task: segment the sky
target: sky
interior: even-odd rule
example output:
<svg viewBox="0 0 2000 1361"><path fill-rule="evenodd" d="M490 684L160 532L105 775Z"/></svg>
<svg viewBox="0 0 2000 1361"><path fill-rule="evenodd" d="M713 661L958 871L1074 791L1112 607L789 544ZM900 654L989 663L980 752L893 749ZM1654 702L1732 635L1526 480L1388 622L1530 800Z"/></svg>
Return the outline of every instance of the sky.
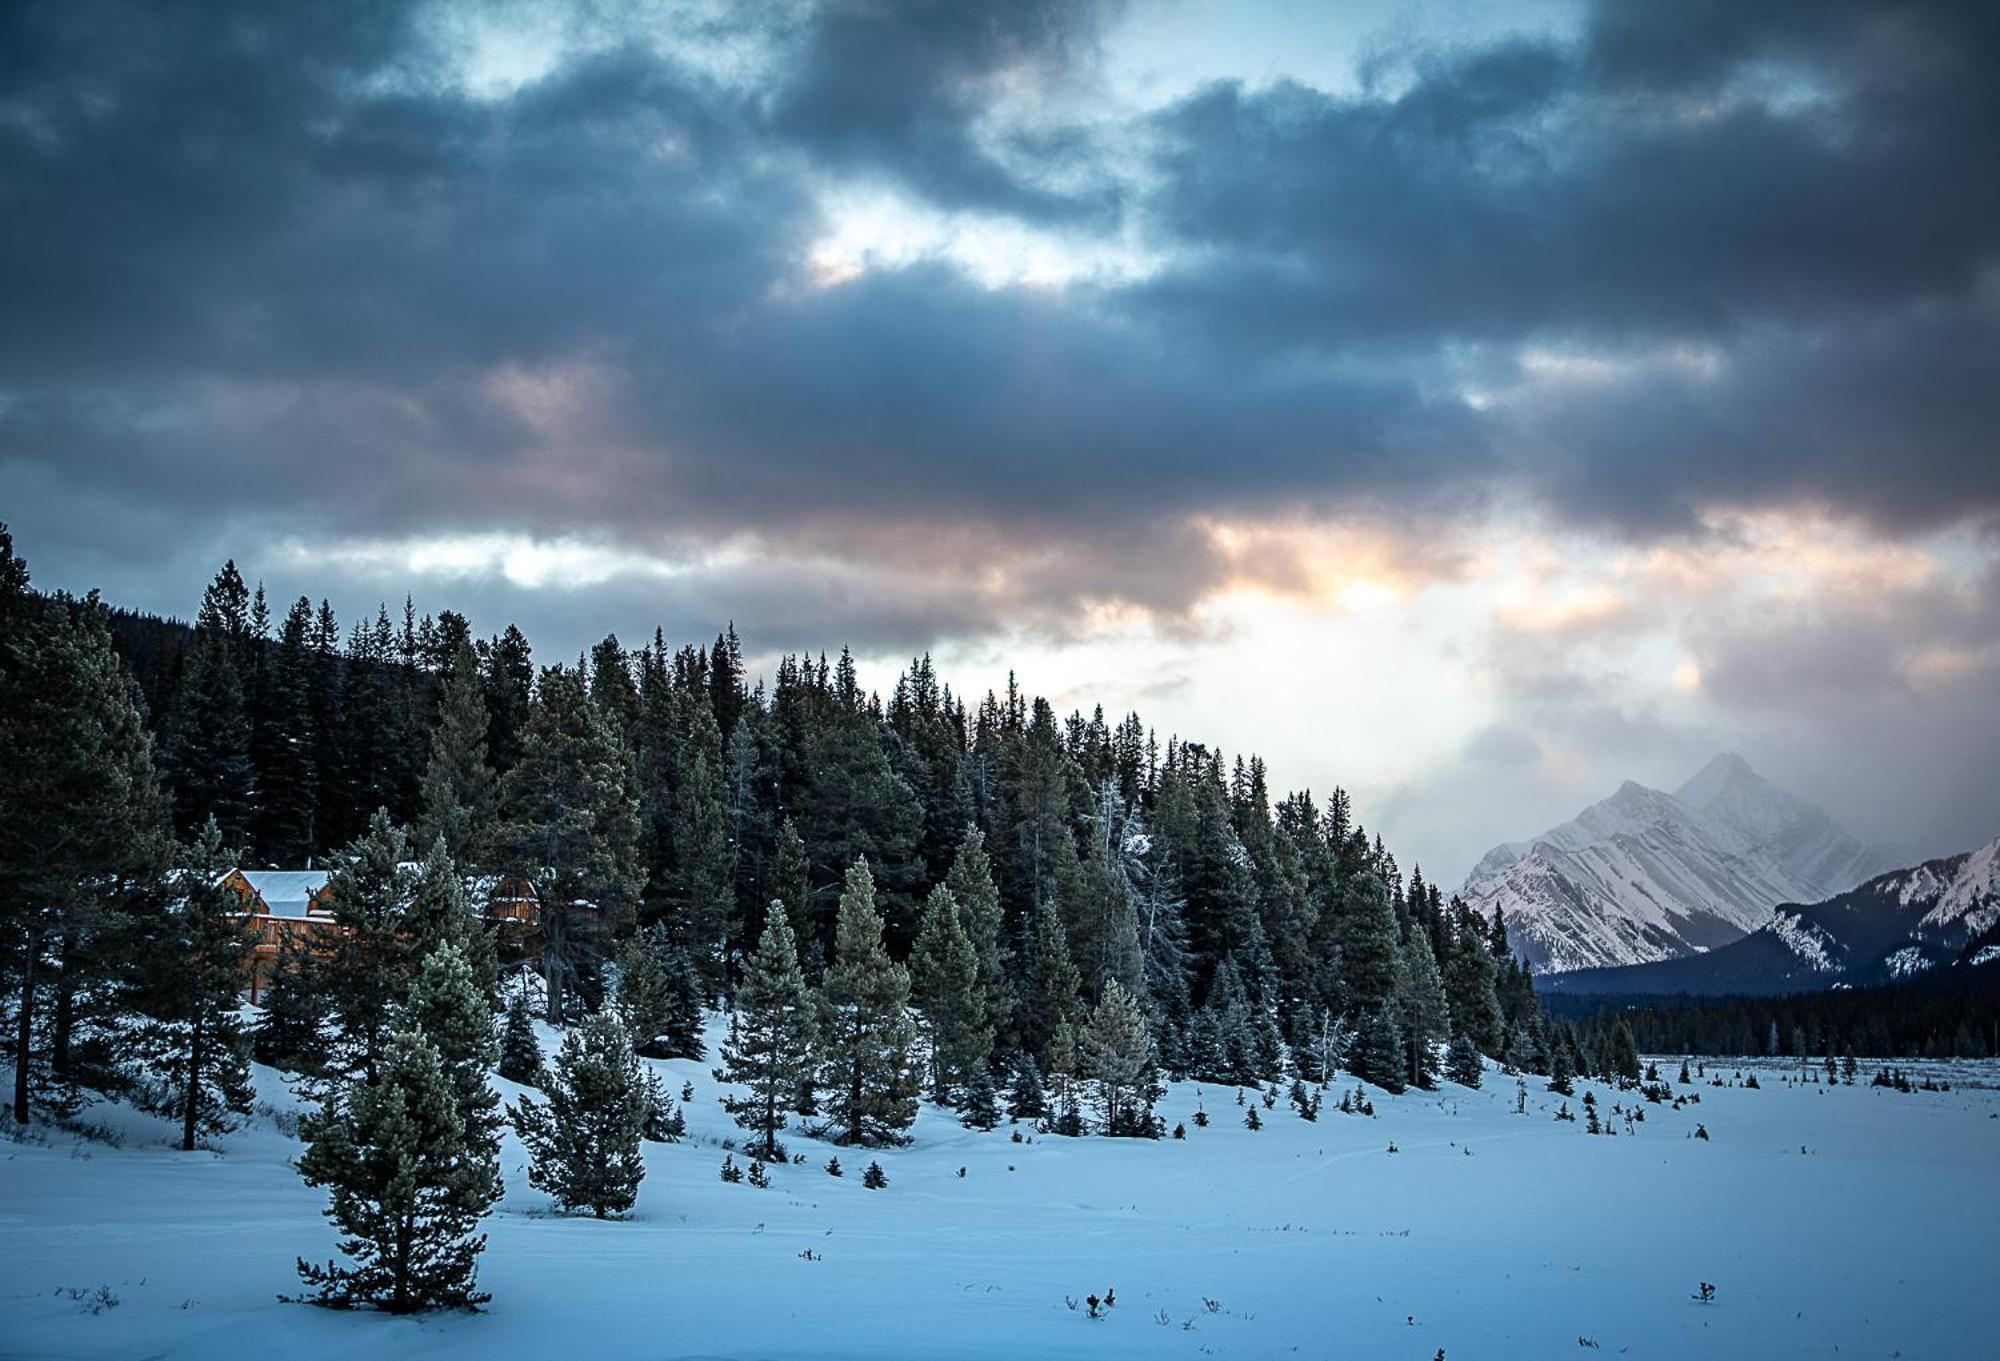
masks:
<svg viewBox="0 0 2000 1361"><path fill-rule="evenodd" d="M705 639L734 619L754 661L850 644L876 686L925 649L964 694L1005 683L1267 759L1277 788L1344 786L1403 861L1454 884L1489 845L1542 831L1630 778L1671 788L1723 749L1824 806L1859 835L1935 855L2000 834L2000 7L1842 0L1306 3L587 0L273 6L258 0L25 0L0 14L0 509L40 582L184 617L224 557L283 601L307 592L350 618L384 600L465 611L484 634L516 621L551 663L602 637Z"/></svg>

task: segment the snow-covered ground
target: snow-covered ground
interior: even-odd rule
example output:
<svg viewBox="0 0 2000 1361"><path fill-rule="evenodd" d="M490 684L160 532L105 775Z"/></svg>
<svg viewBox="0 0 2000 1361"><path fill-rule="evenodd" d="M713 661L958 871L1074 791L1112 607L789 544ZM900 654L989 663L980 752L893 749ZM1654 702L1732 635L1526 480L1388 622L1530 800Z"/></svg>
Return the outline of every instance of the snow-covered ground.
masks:
<svg viewBox="0 0 2000 1361"><path fill-rule="evenodd" d="M927 1107L910 1148L877 1154L892 1185L864 1190L865 1152L839 1150L847 1177L826 1175L827 1145L793 1137L809 1164L775 1169L770 1190L720 1182L721 1139L735 1136L704 1063L660 1063L674 1091L693 1081L688 1142L647 1147L649 1175L630 1221L557 1218L525 1181L519 1144L507 1145L508 1194L491 1220L480 1280L495 1298L486 1313L403 1319L278 1303L296 1288L294 1257L329 1258L335 1233L287 1162L298 1150L269 1110L214 1151L184 1155L167 1147L167 1126L118 1107L93 1111L123 1142L0 1142L0 1355L11 1357L513 1358L1182 1356L1461 1359L1607 1354L1634 1357L1980 1357L2000 1349L1988 1295L2000 1224L2000 1066L1919 1065L1953 1083L1948 1094L1790 1084L1788 1065L1759 1065L1761 1089L1699 1085L1699 1106L1648 1106L1634 1136L1596 1137L1551 1117L1560 1099L1531 1083L1527 1115L1515 1114L1515 1081L1493 1072L1483 1089L1387 1096L1371 1089L1374 1118L1338 1114L1338 1085L1318 1123L1302 1122L1281 1099L1260 1132L1245 1129L1233 1089L1177 1085L1163 1110L1189 1137L1150 1143L969 1132ZM1118 1302L1101 1321L1066 1303L1109 1288ZM290 1104L275 1074L259 1071L273 1110ZM1638 1099L1595 1088L1603 1109ZM1691 1298L1702 1280L1718 1286L1713 1304ZM103 1285L118 1301L105 1309L87 1297ZM1190 1120L1199 1100L1213 1117L1205 1130Z"/></svg>

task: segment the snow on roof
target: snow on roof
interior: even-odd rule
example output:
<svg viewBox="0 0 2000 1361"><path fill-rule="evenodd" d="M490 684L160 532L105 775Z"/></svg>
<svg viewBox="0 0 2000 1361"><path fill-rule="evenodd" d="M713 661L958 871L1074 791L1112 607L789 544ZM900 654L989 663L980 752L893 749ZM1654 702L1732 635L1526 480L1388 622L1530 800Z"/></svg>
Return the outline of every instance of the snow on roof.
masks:
<svg viewBox="0 0 2000 1361"><path fill-rule="evenodd" d="M272 915L280 917L305 918L311 900L326 884L330 873L325 870L271 870L239 869L239 873L260 896Z"/></svg>

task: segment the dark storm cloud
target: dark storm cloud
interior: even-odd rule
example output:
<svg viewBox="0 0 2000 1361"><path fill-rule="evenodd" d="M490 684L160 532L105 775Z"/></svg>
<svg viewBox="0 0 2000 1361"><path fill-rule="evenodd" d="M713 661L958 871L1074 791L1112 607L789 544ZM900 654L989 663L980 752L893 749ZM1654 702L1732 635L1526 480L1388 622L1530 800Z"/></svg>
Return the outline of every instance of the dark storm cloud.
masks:
<svg viewBox="0 0 2000 1361"><path fill-rule="evenodd" d="M192 514L374 537L476 528L605 533L670 556L704 537L745 536L914 580L972 546L1002 568L1006 584L942 613L913 604L905 634L984 627L1098 598L1182 611L1231 568L1191 518L1374 508L1405 518L1476 507L1489 492L1525 489L1564 516L1639 534L1693 528L1707 505L1814 500L1900 530L1992 515L2000 499L1989 392L1996 376L1995 30L1990 11L1974 6L1604 6L1577 37L1399 54L1361 95L1217 84L1150 115L1063 119L1097 78L1101 8L864 3L736 11L770 50L757 87L713 73L648 25L570 53L518 90L482 98L446 77L447 53L415 7L59 3L0 10L0 477L48 515ZM850 180L892 186L939 210L996 215L1086 239L1127 231L1169 262L1141 284L992 289L939 262L873 269L836 287L813 287L805 257L825 230L817 188ZM1626 364L1607 381L1557 383L1519 366L1530 348L1579 349ZM1661 349L1695 344L1712 359L1699 374L1656 359Z"/></svg>
<svg viewBox="0 0 2000 1361"><path fill-rule="evenodd" d="M1401 93L1338 97L1300 86L1214 85L1156 116L1165 173L1153 207L1177 235L1202 249L1189 263L1135 288L1130 305L1173 324L1224 328L1244 345L1300 354L1395 356L1414 369L1539 343L1623 356L1667 344L1709 345L1725 377L1719 397L1674 380L1625 383L1615 398L1537 395L1535 438L1515 441L1511 472L1584 517L1647 530L1687 527L1693 509L1716 500L1755 504L1813 495L1898 529L1994 512L2000 501L1990 390L2000 378L2000 179L1990 167L2000 136L2000 12L1989 6L1812 5L1599 6L1579 41L1523 41L1417 61ZM1493 413L1496 443L1507 444L1515 413Z"/></svg>
<svg viewBox="0 0 2000 1361"><path fill-rule="evenodd" d="M899 180L945 207L987 209L1038 219L1103 218L1116 208L1116 193L1087 138L1061 129L1009 132L998 149L982 140L980 123L1002 82L1057 85L1094 62L1102 21L1121 6L1114 0L1023 0L1002 4L962 3L958 0L833 0L809 12L797 61L773 102L777 128L826 165L845 170L859 169ZM1022 165L1035 165L1039 174L1023 177ZM1050 178L1083 183L1055 185Z"/></svg>

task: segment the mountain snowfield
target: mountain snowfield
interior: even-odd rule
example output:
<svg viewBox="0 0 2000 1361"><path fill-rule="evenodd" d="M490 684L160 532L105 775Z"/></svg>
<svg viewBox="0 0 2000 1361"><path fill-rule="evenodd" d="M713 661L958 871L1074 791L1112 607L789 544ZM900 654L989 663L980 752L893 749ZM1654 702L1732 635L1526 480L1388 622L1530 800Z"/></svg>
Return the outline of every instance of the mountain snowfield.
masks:
<svg viewBox="0 0 2000 1361"><path fill-rule="evenodd" d="M336 1235L289 1164L300 1147L282 1128L292 1100L275 1072L257 1070L266 1107L252 1126L195 1155L171 1150L168 1125L114 1105L87 1114L122 1135L119 1147L62 1137L0 1144L0 1356L80 1358L278 1356L287 1361L441 1358L676 1358L1359 1357L1488 1361L1565 1356L1961 1358L1993 1354L1986 1300L2000 1193L1991 1160L2000 1114L2000 1064L1918 1064L1951 1082L1949 1093L1792 1084L1796 1066L1760 1063L1761 1088L1698 1085L1700 1105L1644 1107L1645 1120L1609 1139L1552 1118L1561 1100L1532 1078L1523 1115L1513 1079L1489 1070L1485 1087L1389 1096L1372 1088L1373 1118L1327 1109L1309 1124L1280 1101L1251 1132L1232 1089L1176 1084L1162 1109L1189 1137L1152 1143L970 1132L926 1105L908 1149L838 1152L849 1175L826 1175L827 1144L793 1136L808 1164L774 1169L771 1189L720 1183L721 1139L740 1135L719 1108L706 1063L656 1063L674 1091L692 1081L689 1141L645 1148L649 1173L631 1220L561 1218L526 1184L518 1142L504 1148L507 1194L490 1220L479 1280L495 1297L486 1312L401 1319L279 1303L297 1288L294 1257L329 1258ZM888 1189L864 1190L859 1174L872 1156L888 1171ZM1109 1287L1118 1304L1092 1321L1080 1301ZM1636 1097L1583 1083L1605 1110ZM1712 1305L1691 1298L1702 1280L1719 1287ZM92 1312L101 1285L118 1303Z"/></svg>
<svg viewBox="0 0 2000 1361"><path fill-rule="evenodd" d="M2000 837L1977 850L1878 875L1855 888L1816 903L1780 905L1766 925L1738 941L1700 955L1619 968L1574 971L1545 980L1551 990L1584 993L1659 994L1766 994L1907 981L1917 978L1998 974L1993 939L2000 924Z"/></svg>
<svg viewBox="0 0 2000 1361"><path fill-rule="evenodd" d="M1730 943L1767 924L1779 903L1819 901L1885 869L1894 859L1843 831L1825 812L1762 779L1739 755L1719 755L1672 795L1628 781L1616 793L1539 838L1495 847L1475 866L1460 895L1485 916L1504 909L1514 946L1544 973L1637 964L1686 956Z"/></svg>

